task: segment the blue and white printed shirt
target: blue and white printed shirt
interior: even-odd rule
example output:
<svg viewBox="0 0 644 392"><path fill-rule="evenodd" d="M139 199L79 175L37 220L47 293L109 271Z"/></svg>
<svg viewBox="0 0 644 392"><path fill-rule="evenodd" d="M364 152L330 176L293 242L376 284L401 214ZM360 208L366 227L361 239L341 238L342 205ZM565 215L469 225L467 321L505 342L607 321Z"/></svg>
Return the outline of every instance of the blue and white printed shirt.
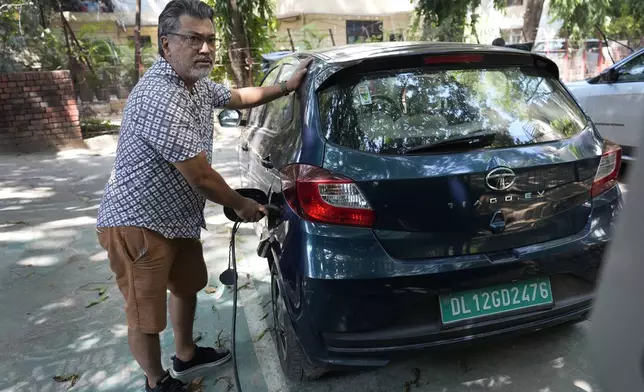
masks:
<svg viewBox="0 0 644 392"><path fill-rule="evenodd" d="M206 227L203 213L206 198L192 188L172 163L190 159L205 150L209 164L212 163L213 133L213 112L215 108L222 107L230 102L231 91L205 78L196 83L191 94L167 61L161 57L150 67L130 94L125 106L114 166L104 192L98 213L97 227L133 226L144 227L157 232L167 238L200 238L201 229Z"/></svg>

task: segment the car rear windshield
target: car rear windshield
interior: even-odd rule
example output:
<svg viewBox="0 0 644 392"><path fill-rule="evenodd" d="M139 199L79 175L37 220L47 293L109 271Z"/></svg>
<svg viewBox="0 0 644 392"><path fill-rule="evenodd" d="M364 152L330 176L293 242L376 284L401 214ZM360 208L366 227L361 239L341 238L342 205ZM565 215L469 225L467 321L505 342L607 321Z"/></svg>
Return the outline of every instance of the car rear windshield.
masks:
<svg viewBox="0 0 644 392"><path fill-rule="evenodd" d="M475 133L495 133L494 141L488 148L500 148L549 142L573 137L586 127L586 118L556 79L530 69L516 68L399 71L365 75L354 75L318 93L322 129L327 140L338 145L367 152L386 154L402 154L415 147L463 137Z"/></svg>

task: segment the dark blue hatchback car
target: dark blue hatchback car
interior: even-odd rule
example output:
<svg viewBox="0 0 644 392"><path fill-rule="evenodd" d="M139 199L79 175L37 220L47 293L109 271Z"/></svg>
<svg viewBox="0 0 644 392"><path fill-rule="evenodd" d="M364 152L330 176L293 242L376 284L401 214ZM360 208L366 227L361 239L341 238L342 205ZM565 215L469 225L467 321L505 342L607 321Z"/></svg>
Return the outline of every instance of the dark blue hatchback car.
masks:
<svg viewBox="0 0 644 392"><path fill-rule="evenodd" d="M504 48L474 45L393 43L360 45L296 54L280 60L264 79L263 86L287 80L303 57L315 57L306 80L297 92L251 111L241 131L239 158L245 187L260 189L284 211L280 218L264 219L259 254L267 258L272 272L272 295L277 347L286 375L297 380L314 379L329 369L384 366L393 356L415 350L539 330L546 327L584 320L590 311L601 259L623 201L617 181L621 158L621 148L602 138L560 81L554 62L532 53ZM224 112L224 124L236 125L234 113Z"/></svg>

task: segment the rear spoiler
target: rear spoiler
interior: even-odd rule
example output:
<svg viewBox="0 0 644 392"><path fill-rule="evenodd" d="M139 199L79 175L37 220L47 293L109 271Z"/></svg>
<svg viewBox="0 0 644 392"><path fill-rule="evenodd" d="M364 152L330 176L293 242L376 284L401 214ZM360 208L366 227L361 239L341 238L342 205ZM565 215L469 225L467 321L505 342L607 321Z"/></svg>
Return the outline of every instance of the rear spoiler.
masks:
<svg viewBox="0 0 644 392"><path fill-rule="evenodd" d="M465 51L404 55L398 57L384 56L368 58L351 62L334 64L320 73L316 79L316 90L322 90L336 84L342 79L359 74L398 70L409 70L425 68L438 69L474 69L483 67L488 68L500 68L514 66L518 67L533 68L538 72L543 72L559 80L560 74L556 63L545 57L534 53L516 50L490 51L478 51Z"/></svg>

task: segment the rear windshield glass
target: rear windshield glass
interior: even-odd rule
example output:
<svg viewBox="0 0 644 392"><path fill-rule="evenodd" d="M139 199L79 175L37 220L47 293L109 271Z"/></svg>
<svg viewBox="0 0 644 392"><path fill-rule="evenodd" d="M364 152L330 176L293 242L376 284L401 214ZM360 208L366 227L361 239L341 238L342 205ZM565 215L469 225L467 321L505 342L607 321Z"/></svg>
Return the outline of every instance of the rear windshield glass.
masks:
<svg viewBox="0 0 644 392"><path fill-rule="evenodd" d="M318 93L322 129L329 142L350 148L374 153L399 154L418 146L466 136L471 133L494 132L496 136L490 148L513 147L555 141L572 137L585 128L587 120L559 83L553 78L515 68L492 69L392 72L353 77Z"/></svg>

